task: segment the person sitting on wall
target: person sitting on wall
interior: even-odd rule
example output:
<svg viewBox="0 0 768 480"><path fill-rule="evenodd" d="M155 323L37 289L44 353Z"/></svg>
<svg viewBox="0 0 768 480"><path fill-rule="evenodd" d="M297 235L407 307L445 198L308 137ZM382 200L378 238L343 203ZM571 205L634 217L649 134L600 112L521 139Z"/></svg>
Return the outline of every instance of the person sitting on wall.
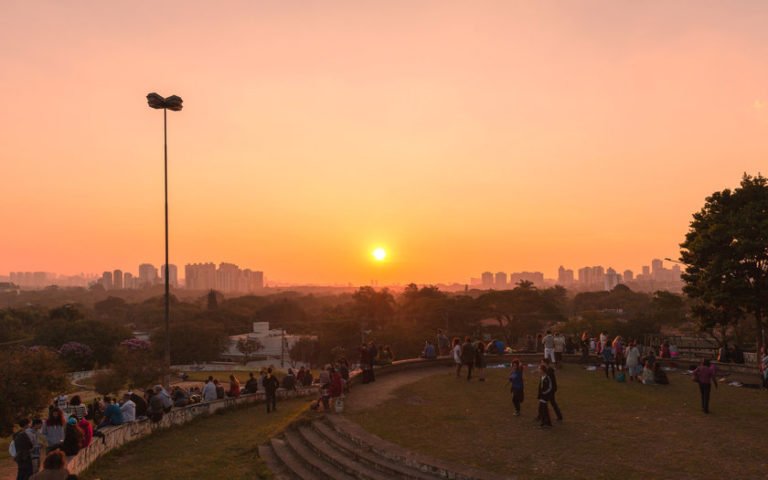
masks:
<svg viewBox="0 0 768 480"><path fill-rule="evenodd" d="M254 376L253 372L249 372L249 378L246 383L243 389L243 393L250 394L256 393L258 390L258 380Z"/></svg>
<svg viewBox="0 0 768 480"><path fill-rule="evenodd" d="M172 397L173 403L175 407L183 407L189 405L190 401L190 395L183 389L178 386L175 386L172 393Z"/></svg>
<svg viewBox="0 0 768 480"><path fill-rule="evenodd" d="M296 390L296 378L292 368L289 368L286 376L282 380L282 387L286 390Z"/></svg>
<svg viewBox="0 0 768 480"><path fill-rule="evenodd" d="M230 375L230 388L227 394L228 397L237 398L240 396L241 390L240 383L238 379L234 375Z"/></svg>
<svg viewBox="0 0 768 480"><path fill-rule="evenodd" d="M124 422L132 422L136 420L136 404L131 400L131 396L128 392L123 395L123 401L120 407L123 417Z"/></svg>
<svg viewBox="0 0 768 480"><path fill-rule="evenodd" d="M124 419L123 414L119 406L115 402L112 397L106 396L105 395L104 400L106 407L104 414L104 418L97 428L98 430L108 426L118 426L124 424Z"/></svg>
<svg viewBox="0 0 768 480"><path fill-rule="evenodd" d="M437 358L437 356L434 345L429 341L427 341L426 340L424 349L422 352L421 357L428 360L433 360Z"/></svg>

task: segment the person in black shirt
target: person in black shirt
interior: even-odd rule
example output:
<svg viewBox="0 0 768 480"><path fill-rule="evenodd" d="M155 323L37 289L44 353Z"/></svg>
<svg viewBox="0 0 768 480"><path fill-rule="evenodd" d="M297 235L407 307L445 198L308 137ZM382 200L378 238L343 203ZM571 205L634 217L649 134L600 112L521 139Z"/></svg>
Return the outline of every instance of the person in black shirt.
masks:
<svg viewBox="0 0 768 480"><path fill-rule="evenodd" d="M556 377L555 370L551 367L549 358L542 360L542 365L545 367L547 375L551 378L550 379L552 387L552 391L548 399L556 415L558 421L563 422L563 417L561 411L556 401L555 395L558 389Z"/></svg>
<svg viewBox="0 0 768 480"><path fill-rule="evenodd" d="M263 385L265 390L265 396L267 411L268 414L272 411L276 411L276 391L279 386L279 382L276 377L272 373L272 369L271 367L267 369L267 374L263 381Z"/></svg>

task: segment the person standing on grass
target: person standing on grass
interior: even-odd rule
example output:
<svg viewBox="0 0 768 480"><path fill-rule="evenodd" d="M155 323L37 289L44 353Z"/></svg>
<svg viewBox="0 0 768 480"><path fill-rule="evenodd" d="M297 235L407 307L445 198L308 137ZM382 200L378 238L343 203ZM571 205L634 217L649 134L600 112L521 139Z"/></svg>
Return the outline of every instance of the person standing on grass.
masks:
<svg viewBox="0 0 768 480"><path fill-rule="evenodd" d="M266 403L267 413L276 411L276 392L279 386L279 383L277 379L272 373L272 369L271 367L267 369L267 375L264 381L264 388L266 396L265 399Z"/></svg>
<svg viewBox="0 0 768 480"><path fill-rule="evenodd" d="M448 337L443 333L442 329L437 329L437 342L438 352L440 356L444 356L449 355L450 351L450 341Z"/></svg>
<svg viewBox="0 0 768 480"><path fill-rule="evenodd" d="M630 381L639 380L639 376L641 368L640 363L640 354L639 350L634 341L632 341L627 349L626 354L626 368L628 372Z"/></svg>
<svg viewBox="0 0 768 480"><path fill-rule="evenodd" d="M541 343L544 349L544 357L545 359L549 358L552 363L556 363L555 350L554 348L555 346L554 336L552 335L551 331L547 330L546 335L542 338Z"/></svg>
<svg viewBox="0 0 768 480"><path fill-rule="evenodd" d="M610 366L611 374L611 378L615 378L615 364L613 356L613 350L610 343L606 342L606 344L602 348L601 355L603 359L605 367L605 375L607 380L609 378L608 373Z"/></svg>
<svg viewBox="0 0 768 480"><path fill-rule="evenodd" d="M551 388L551 392L548 399L549 402L552 406L557 418L557 421L562 422L563 418L561 411L557 403L556 398L556 393L558 389L557 381L556 377L555 370L550 364L549 359L544 359L542 363L544 365L546 373L550 378Z"/></svg>
<svg viewBox="0 0 768 480"><path fill-rule="evenodd" d="M539 403L538 408L538 420L540 420L540 427L547 428L552 426L551 420L548 407L548 403L553 390L551 379L547 372L547 366L542 362L539 366L539 370L540 376L538 390L538 399Z"/></svg>
<svg viewBox="0 0 768 480"><path fill-rule="evenodd" d="M520 416L521 410L521 405L524 400L524 384L523 371L519 359L514 359L512 362L512 370L509 376L509 381L511 384L511 391L513 396L512 400L515 409L514 416Z"/></svg>
<svg viewBox="0 0 768 480"><path fill-rule="evenodd" d="M479 374L479 382L485 382L485 370L487 363L485 357L485 344L481 341L477 341L474 347L475 351L475 360L474 367L478 370Z"/></svg>
<svg viewBox="0 0 768 480"><path fill-rule="evenodd" d="M566 338L561 333L557 332L554 335L554 347L556 363L557 367L560 368L562 362L563 354L566 348Z"/></svg>
<svg viewBox="0 0 768 480"><path fill-rule="evenodd" d="M700 365L693 371L693 381L699 384L701 399L702 411L706 414L710 413L709 408L711 385L714 384L715 388L719 388L717 382L715 375L715 369L708 359L702 361Z"/></svg>
<svg viewBox="0 0 768 480"><path fill-rule="evenodd" d="M28 433L30 422L28 418L22 418L18 423L21 430L14 435L10 447L10 453L17 465L17 480L28 480L33 473L33 464L32 455L34 447L35 436L34 438Z"/></svg>
<svg viewBox="0 0 768 480"><path fill-rule="evenodd" d="M462 363L461 355L462 351L461 342L459 338L455 337L453 340L453 344L452 353L454 362L456 366L456 377L459 378L461 373Z"/></svg>
<svg viewBox="0 0 768 480"><path fill-rule="evenodd" d="M461 361L463 365L467 367L468 371L467 376L467 381L471 381L472 372L475 362L475 349L471 342L470 337L466 336L463 344L461 347Z"/></svg>
<svg viewBox="0 0 768 480"><path fill-rule="evenodd" d="M624 348L623 341L621 336L616 336L611 345L613 350L613 355L617 370L622 371L624 367Z"/></svg>
<svg viewBox="0 0 768 480"><path fill-rule="evenodd" d="M590 346L589 344L590 338L588 332L584 331L580 338L581 362L584 363L588 363L589 359L589 350Z"/></svg>

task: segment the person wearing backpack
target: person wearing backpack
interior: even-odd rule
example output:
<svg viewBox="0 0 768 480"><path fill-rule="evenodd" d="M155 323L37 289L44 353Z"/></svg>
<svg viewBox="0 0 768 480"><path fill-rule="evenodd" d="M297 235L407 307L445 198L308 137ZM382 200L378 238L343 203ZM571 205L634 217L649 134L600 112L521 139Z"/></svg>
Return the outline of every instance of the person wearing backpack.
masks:
<svg viewBox="0 0 768 480"><path fill-rule="evenodd" d="M30 420L26 418L22 418L18 423L21 430L13 436L13 440L9 446L9 453L17 464L17 480L26 480L30 478L34 472L33 468L32 453L35 447L34 443L37 439L35 432L29 433Z"/></svg>

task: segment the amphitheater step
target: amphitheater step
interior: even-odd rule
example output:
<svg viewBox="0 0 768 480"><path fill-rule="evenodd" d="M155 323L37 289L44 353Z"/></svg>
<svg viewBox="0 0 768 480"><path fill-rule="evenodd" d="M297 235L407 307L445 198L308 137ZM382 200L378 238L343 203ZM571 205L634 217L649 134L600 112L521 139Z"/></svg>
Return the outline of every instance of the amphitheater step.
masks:
<svg viewBox="0 0 768 480"><path fill-rule="evenodd" d="M366 450L395 464L400 464L407 467L439 478L461 480L499 480L514 478L496 474L492 474L474 468L451 464L447 462L409 451L400 446L384 440L366 431L359 425L339 415L329 415L324 418L336 433L361 449Z"/></svg>
<svg viewBox="0 0 768 480"><path fill-rule="evenodd" d="M347 474L335 465L318 456L304 441L303 437L293 429L285 430L284 436L286 443L298 458L300 458L314 472L325 478L336 480L353 480L356 478Z"/></svg>
<svg viewBox="0 0 768 480"><path fill-rule="evenodd" d="M413 480L433 480L440 477L425 473L418 470L387 459L355 444L343 436L323 421L314 421L311 425L320 438L338 451L342 452L346 457L356 460L358 463L374 469L382 474L387 478L399 478Z"/></svg>
<svg viewBox="0 0 768 480"><path fill-rule="evenodd" d="M285 469L291 472L296 478L304 480L320 480L326 477L317 475L308 468L304 466L303 462L293 454L292 450L288 448L284 440L278 438L274 438L270 440L270 445L276 457Z"/></svg>
<svg viewBox="0 0 768 480"><path fill-rule="evenodd" d="M273 480L292 480L297 478L289 472L277 457L274 450L272 449L271 445L262 445L258 447L258 453L260 458L263 459L266 465L273 474Z"/></svg>
<svg viewBox="0 0 768 480"><path fill-rule="evenodd" d="M298 431L305 443L327 461L335 465L336 467L357 479L366 480L387 480L393 477L377 471L358 461L355 457L351 456L346 452L335 448L335 443L329 442L310 427L299 427Z"/></svg>

